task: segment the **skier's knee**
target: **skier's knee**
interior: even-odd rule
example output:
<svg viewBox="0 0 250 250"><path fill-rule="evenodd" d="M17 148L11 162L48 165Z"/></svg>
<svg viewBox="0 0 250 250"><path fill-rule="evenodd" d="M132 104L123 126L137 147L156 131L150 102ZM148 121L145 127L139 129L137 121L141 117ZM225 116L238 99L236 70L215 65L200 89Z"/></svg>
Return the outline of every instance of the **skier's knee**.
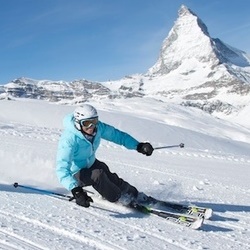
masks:
<svg viewBox="0 0 250 250"><path fill-rule="evenodd" d="M91 178L94 182L94 183L98 183L103 174L104 173L102 169L96 169L92 171Z"/></svg>

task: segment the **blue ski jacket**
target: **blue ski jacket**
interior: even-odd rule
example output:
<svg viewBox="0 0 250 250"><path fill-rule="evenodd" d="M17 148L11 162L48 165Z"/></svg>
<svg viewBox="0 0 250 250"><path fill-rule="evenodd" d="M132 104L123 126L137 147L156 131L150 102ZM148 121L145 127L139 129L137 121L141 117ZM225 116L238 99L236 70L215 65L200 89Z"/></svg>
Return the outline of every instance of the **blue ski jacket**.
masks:
<svg viewBox="0 0 250 250"><path fill-rule="evenodd" d="M64 130L61 136L59 141L57 154L56 161L56 173L58 178L60 182L67 190L71 190L78 186L78 181L74 178L74 174L84 168L90 168L95 160L95 155L96 151L100 144L102 138L120 145L122 145L129 149L135 150L139 142L134 138L128 134L100 121L98 122L96 134L92 143L86 139L82 133L76 129L74 125L73 114L69 114L64 118L63 122L64 126Z"/></svg>

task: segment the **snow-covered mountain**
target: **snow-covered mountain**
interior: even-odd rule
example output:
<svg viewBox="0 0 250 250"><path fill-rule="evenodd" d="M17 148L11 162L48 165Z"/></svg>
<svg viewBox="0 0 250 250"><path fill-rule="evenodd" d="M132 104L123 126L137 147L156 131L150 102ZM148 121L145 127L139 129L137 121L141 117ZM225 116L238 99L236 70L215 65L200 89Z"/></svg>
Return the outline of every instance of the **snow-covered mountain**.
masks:
<svg viewBox="0 0 250 250"><path fill-rule="evenodd" d="M210 37L208 30L206 26L199 17L186 7L182 6L179 11L179 16L168 36L163 43L159 58L154 66L149 69L148 75L165 83L161 85L161 90L156 89L155 92L169 98L181 98L185 104L201 107L202 109L205 104L205 109L212 113L217 105L217 111L225 111L229 113L236 109L249 104L250 82L250 60L244 52L234 48L224 43L219 39L214 39Z"/></svg>
<svg viewBox="0 0 250 250"><path fill-rule="evenodd" d="M184 6L182 6L179 11L179 17L170 32L167 38L164 40L159 58L155 65L149 69L148 73L151 75L165 75L177 69L184 64L185 70L187 67L186 62L189 62L190 67L190 71L196 71L196 64L190 64L193 60L194 63L201 64L206 67L209 66L211 70L216 71L215 68L222 64L226 67L230 74L235 72L234 66L242 67L244 72L244 67L250 67L250 61L244 52L231 47L222 42L220 39L214 39L210 37L207 27L198 16L194 14L191 10ZM249 71L246 71L246 77L242 77L242 81L250 83ZM229 66L233 67L231 70Z"/></svg>
<svg viewBox="0 0 250 250"><path fill-rule="evenodd" d="M202 20L192 11L183 5L179 8L178 17L168 35L164 41L157 62L144 74L135 74L116 81L100 82L94 82L86 80L76 80L72 82L42 80L44 81L22 78L16 79L0 88L3 97L7 94L17 97L24 97L66 102L70 100L74 103L97 99L109 99L139 97L149 97L160 100L167 103L172 102L187 106L197 107L205 111L220 117L243 116L250 108L250 60L246 53L238 49L231 47L217 38L211 38L209 34L208 29Z"/></svg>

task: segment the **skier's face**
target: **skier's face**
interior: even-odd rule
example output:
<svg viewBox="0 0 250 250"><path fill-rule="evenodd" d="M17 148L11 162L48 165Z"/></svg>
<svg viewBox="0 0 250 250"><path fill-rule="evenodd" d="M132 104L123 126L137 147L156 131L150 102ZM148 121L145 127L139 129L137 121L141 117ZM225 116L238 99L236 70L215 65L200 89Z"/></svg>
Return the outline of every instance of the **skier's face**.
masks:
<svg viewBox="0 0 250 250"><path fill-rule="evenodd" d="M95 129L95 125L92 126L88 128L82 126L83 133L84 132L88 134L91 135L94 133Z"/></svg>

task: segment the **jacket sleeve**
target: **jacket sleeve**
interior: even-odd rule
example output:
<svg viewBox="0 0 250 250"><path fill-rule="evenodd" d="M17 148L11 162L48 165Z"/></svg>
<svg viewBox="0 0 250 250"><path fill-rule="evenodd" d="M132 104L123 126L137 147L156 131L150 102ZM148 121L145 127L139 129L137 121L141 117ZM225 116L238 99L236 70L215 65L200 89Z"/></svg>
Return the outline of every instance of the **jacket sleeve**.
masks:
<svg viewBox="0 0 250 250"><path fill-rule="evenodd" d="M78 184L71 171L72 158L73 158L74 151L74 147L73 138L69 137L68 137L64 135L60 139L58 147L56 163L56 173L58 178L60 182L66 189L70 191L71 190L75 187L79 185Z"/></svg>
<svg viewBox="0 0 250 250"><path fill-rule="evenodd" d="M114 142L115 143L123 146L127 148L128 149L136 149L139 142L134 138L130 135L113 127L113 126L103 123L100 122L101 136L103 139Z"/></svg>

